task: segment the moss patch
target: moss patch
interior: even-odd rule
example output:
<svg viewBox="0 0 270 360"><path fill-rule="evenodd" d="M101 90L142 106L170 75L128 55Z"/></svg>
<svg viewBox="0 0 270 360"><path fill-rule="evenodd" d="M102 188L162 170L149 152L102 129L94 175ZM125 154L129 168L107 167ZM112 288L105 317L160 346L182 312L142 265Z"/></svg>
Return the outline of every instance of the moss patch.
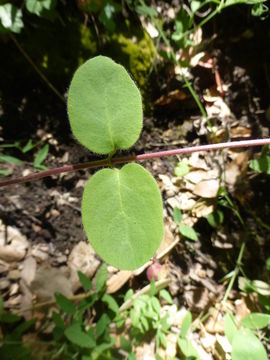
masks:
<svg viewBox="0 0 270 360"><path fill-rule="evenodd" d="M146 108L151 96L150 85L150 76L153 68L153 64L156 54L156 50L152 40L146 31L142 29L142 27L135 24L131 25L127 19L126 21L117 27L116 31L112 34L106 34L106 43L103 50L104 54L112 58L123 65L131 74L136 82L142 93Z"/></svg>

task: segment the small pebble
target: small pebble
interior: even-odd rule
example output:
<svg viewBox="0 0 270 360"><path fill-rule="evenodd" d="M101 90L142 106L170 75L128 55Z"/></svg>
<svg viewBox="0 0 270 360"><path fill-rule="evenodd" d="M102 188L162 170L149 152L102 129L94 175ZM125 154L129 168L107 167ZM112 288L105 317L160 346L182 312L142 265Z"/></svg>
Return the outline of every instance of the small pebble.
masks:
<svg viewBox="0 0 270 360"><path fill-rule="evenodd" d="M8 274L8 279L11 280L16 280L20 279L21 275L20 276L20 271L16 270L11 270Z"/></svg>
<svg viewBox="0 0 270 360"><path fill-rule="evenodd" d="M59 264L62 264L67 262L67 256L65 255L60 255L60 256L56 258L56 262Z"/></svg>
<svg viewBox="0 0 270 360"><path fill-rule="evenodd" d="M0 279L0 290L4 290L8 288L10 285L10 281L4 278L2 279Z"/></svg>
<svg viewBox="0 0 270 360"><path fill-rule="evenodd" d="M18 283L14 283L10 286L10 290L9 295L12 296L17 294L19 289L19 285Z"/></svg>

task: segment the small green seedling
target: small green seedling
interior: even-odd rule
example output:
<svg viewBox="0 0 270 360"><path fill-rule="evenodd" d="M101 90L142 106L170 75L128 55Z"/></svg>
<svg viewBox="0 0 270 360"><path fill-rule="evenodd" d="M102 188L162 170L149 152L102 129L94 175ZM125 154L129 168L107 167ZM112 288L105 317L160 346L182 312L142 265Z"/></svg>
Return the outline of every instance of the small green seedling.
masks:
<svg viewBox="0 0 270 360"><path fill-rule="evenodd" d="M198 236L195 230L191 227L187 225L182 222L182 215L181 211L177 208L174 208L174 210L173 214L174 220L178 225L179 231L181 235L188 239L193 241L197 241L198 240Z"/></svg>
<svg viewBox="0 0 270 360"><path fill-rule="evenodd" d="M246 316L241 322L241 326L240 328L236 325L236 321L231 313L227 313L224 318L224 328L225 334L232 347L232 353L231 351L232 360L256 359L263 360L267 360L267 354L265 349L259 338L255 335L255 331L269 326L270 322L270 315L261 313L252 313Z"/></svg>
<svg viewBox="0 0 270 360"><path fill-rule="evenodd" d="M199 355L196 349L193 345L191 341L188 337L188 333L191 327L192 323L192 315L190 311L187 311L187 312L182 322L180 337L178 339L178 345L180 349L182 354L183 354L185 359L190 359L199 360Z"/></svg>
<svg viewBox="0 0 270 360"><path fill-rule="evenodd" d="M132 163L124 166L120 169L115 168L112 163L110 169L103 169L95 173L87 183L85 187L82 202L82 222L89 241L97 253L107 262L118 268L132 270L141 266L152 257L160 244L163 236L163 213L161 196L157 184L152 176L140 165ZM72 80L68 96L68 111L71 127L74 135L79 142L90 150L100 154L108 154L109 161L116 151L128 149L138 140L142 127L142 102L140 92L124 68L107 57L99 56L88 61L77 70Z"/></svg>

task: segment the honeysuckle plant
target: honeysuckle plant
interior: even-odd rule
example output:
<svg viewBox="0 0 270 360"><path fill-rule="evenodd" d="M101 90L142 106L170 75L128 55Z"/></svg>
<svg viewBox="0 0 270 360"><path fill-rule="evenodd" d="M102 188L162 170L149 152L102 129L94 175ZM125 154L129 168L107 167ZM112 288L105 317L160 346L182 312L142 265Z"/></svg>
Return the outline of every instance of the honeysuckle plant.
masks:
<svg viewBox="0 0 270 360"><path fill-rule="evenodd" d="M89 241L97 253L108 263L120 269L132 270L140 267L154 255L162 240L164 231L163 220L162 198L156 181L146 169L135 162L159 157L195 152L237 147L259 146L270 143L270 139L262 139L214 144L171 150L147 154L113 157L118 150L126 150L133 146L140 136L143 122L142 100L139 90L124 68L109 58L101 56L90 59L77 69L71 82L68 94L68 115L72 131L76 139L89 150L98 154L107 155L107 158L89 163L70 165L0 182L0 187L30 181L65 172L89 168L107 167L96 172L88 181L84 189L82 201L82 218L83 226ZM116 164L128 163L119 168Z"/></svg>

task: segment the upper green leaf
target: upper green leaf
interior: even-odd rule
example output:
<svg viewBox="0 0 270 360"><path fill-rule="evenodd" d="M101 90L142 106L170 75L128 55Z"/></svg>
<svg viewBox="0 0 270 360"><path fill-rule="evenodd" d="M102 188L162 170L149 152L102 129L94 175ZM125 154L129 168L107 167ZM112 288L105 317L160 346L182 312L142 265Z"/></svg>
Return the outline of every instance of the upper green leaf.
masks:
<svg viewBox="0 0 270 360"><path fill-rule="evenodd" d="M23 27L22 15L22 11L15 6L11 4L7 3L8 4L2 5L0 7L0 32L3 31L11 31L16 33L20 33L20 32Z"/></svg>
<svg viewBox="0 0 270 360"><path fill-rule="evenodd" d="M118 149L126 149L132 146L137 140L140 134L142 127L142 104L140 92L131 78L123 67L107 57L99 56L89 60L76 71L70 86L68 98L68 110L71 127L74 135L80 143L92 151L97 153L104 154L110 153Z"/></svg>
<svg viewBox="0 0 270 360"><path fill-rule="evenodd" d="M252 313L248 315L241 321L242 325L248 328L253 329L261 329L269 325L270 323L270 316L269 314L259 313Z"/></svg>
<svg viewBox="0 0 270 360"><path fill-rule="evenodd" d="M42 13L48 11L50 11L54 9L56 4L56 0L26 0L26 7L29 12L35 14L39 16L42 16Z"/></svg>
<svg viewBox="0 0 270 360"><path fill-rule="evenodd" d="M104 169L96 173L88 182L85 187L82 203L82 219L85 231L91 244L99 255L107 262L118 268L130 270L138 268L151 258L161 242L163 235L163 213L161 196L157 184L153 178L144 168L137 164L132 163L124 166L121 170L115 169Z"/></svg>

